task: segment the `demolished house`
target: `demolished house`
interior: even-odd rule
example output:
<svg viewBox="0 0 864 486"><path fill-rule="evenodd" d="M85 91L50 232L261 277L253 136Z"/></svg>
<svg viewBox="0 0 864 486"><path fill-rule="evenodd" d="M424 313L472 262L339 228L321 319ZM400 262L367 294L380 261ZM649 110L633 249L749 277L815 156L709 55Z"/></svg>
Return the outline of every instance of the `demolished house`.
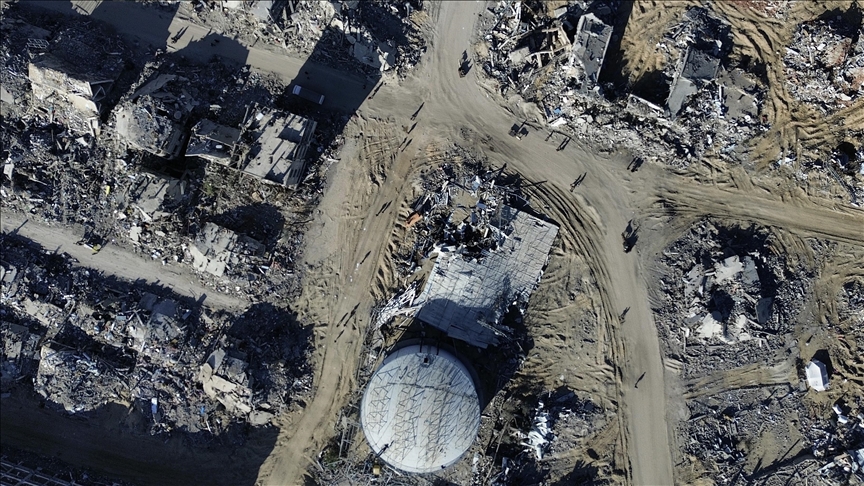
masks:
<svg viewBox="0 0 864 486"><path fill-rule="evenodd" d="M792 43L786 49L786 53L783 57L789 93L797 100L812 104L824 113L829 113L852 105L864 92L864 37L859 17L857 26L853 21L854 15L847 14L800 24L796 29Z"/></svg>
<svg viewBox="0 0 864 486"><path fill-rule="evenodd" d="M193 127L186 153L187 156L195 156L210 162L215 162L223 165L232 166L235 161L234 157L241 134L240 129L220 125L208 119L202 119Z"/></svg>
<svg viewBox="0 0 864 486"><path fill-rule="evenodd" d="M232 167L257 178L286 187L294 188L301 182L306 166L306 155L317 125L315 121L294 114L263 110L259 111L255 110L241 129L227 127L205 119L194 126L187 153L211 162L215 162Z"/></svg>
<svg viewBox="0 0 864 486"><path fill-rule="evenodd" d="M241 316L233 313L211 312L176 294L164 294L165 289L138 282L124 282L75 264L67 255L50 253L23 238L0 234L5 254L1 267L4 309L0 330L2 341L0 348L0 386L5 394L11 388L30 387L49 402L71 413L92 411L111 403L119 403L147 416L151 433L173 430L221 434L238 421L263 426L294 399L310 389L311 371L306 358L312 336L289 324L290 315L276 307L250 308ZM204 363L212 364L214 378L202 381L199 376ZM211 351L225 349L224 357L216 360Z"/></svg>
<svg viewBox="0 0 864 486"><path fill-rule="evenodd" d="M559 227L504 204L497 210L490 209L480 201L470 211L454 212L452 218L465 238L491 238L492 247L475 252L468 246L441 248L434 267L422 292L413 304L420 307L417 318L455 338L481 348L496 344L503 333L497 327L511 305L517 302L524 305L538 283Z"/></svg>
<svg viewBox="0 0 864 486"><path fill-rule="evenodd" d="M183 150L186 134L184 125L197 103L183 86L187 79L176 75L162 74L133 92L131 98L116 109L115 118L115 132L136 148L170 160L177 158Z"/></svg>
<svg viewBox="0 0 864 486"><path fill-rule="evenodd" d="M172 207L179 203L186 194L186 181L168 176L146 172L141 172L136 178L130 190L130 199L132 204L138 211L141 220L146 223L163 218L169 214ZM137 240L133 236L133 241Z"/></svg>
<svg viewBox="0 0 864 486"><path fill-rule="evenodd" d="M576 36L570 58L569 64L572 68L581 70L581 74L574 76L581 80L581 92L588 92L598 86L599 74L603 64L613 30L611 26L604 23L593 14L587 14L579 17Z"/></svg>
<svg viewBox="0 0 864 486"><path fill-rule="evenodd" d="M716 78L720 64L720 56L731 47L723 41L728 38L730 26L710 14L705 10L700 8L693 8L686 13L684 26L692 29L685 38L688 46L673 76L669 96L667 100L666 107L673 118L677 116L689 98Z"/></svg>
<svg viewBox="0 0 864 486"><path fill-rule="evenodd" d="M456 145L450 150L441 154L442 163L434 170L428 171L420 181L425 191L412 205L413 211L403 223L409 231L395 252L397 268L405 278L414 274L429 259L435 258L434 267L426 278L421 292L416 296L416 289L422 280L416 280L403 292L378 310L376 328L398 315L409 315L453 337L483 349L499 343L499 338L512 339L515 331L500 323L510 311L524 311L529 297L539 282L558 231L557 225L530 214L518 174L505 174L504 168L492 170L470 152ZM448 163L454 159L460 159L461 163Z"/></svg>
<svg viewBox="0 0 864 486"><path fill-rule="evenodd" d="M124 67L124 48L117 40L104 35L100 31L74 30L68 29L60 32L50 43L42 40L40 52L34 56L28 66L28 77L30 81L35 106L51 116L52 121L57 121L80 133L89 133L95 136L100 133L100 117L106 110L105 102Z"/></svg>
<svg viewBox="0 0 864 486"><path fill-rule="evenodd" d="M257 241L245 235L239 235L228 229L208 221L193 243L187 247L193 261L192 265L198 272L206 272L218 277L223 276L228 268L241 262L260 257L264 251L264 245Z"/></svg>

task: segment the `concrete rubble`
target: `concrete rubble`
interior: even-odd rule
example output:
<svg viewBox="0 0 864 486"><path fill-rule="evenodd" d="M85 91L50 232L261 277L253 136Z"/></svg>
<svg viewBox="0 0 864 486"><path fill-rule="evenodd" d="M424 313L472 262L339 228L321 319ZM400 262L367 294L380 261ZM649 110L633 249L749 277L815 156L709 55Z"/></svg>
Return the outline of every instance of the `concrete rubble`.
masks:
<svg viewBox="0 0 864 486"><path fill-rule="evenodd" d="M812 292L813 280L805 269L791 264L782 251L776 251L770 232L754 227L725 226L713 220L702 220L665 249L656 270L664 293L653 309L664 355L684 381L689 418L681 422L676 435L683 448L682 457L694 471L715 471L709 475L724 484L734 482L737 476L751 482L767 477L820 477L828 484L846 484L855 473L845 458L864 441L864 418L858 417L864 405L858 398L844 399L842 390L832 393L839 370L829 364L841 354L835 349L816 351L808 361L802 360L793 332L805 296ZM771 460L772 466L763 469L754 464L752 450L755 443L792 443L798 440L810 447L812 454L802 453L794 464L781 460ZM749 378L757 368L776 378ZM823 400L833 401L834 407L824 407Z"/></svg>
<svg viewBox="0 0 864 486"><path fill-rule="evenodd" d="M100 117L105 115L109 106L114 86L130 57L130 53L124 43L98 25L91 25L90 28L70 27L55 33L48 43L49 32L30 26L31 33L36 30L38 37L29 37L27 49L31 57L27 67L27 74L32 90L32 107L53 120L59 121L78 134L99 135L101 128Z"/></svg>
<svg viewBox="0 0 864 486"><path fill-rule="evenodd" d="M291 314L261 303L238 316L210 311L167 290L150 285L123 282L75 265L67 255L50 253L23 238L4 234L3 284L0 311L2 318L3 352L0 361L3 392L30 386L47 400L73 415L95 411L110 403L125 403L149 418L151 434L176 430L194 434L203 431L216 435L238 420L260 427L307 395L312 380L306 354L311 350L311 334L293 329Z"/></svg>
<svg viewBox="0 0 864 486"><path fill-rule="evenodd" d="M683 377L697 377L713 371L760 362L769 350L786 347L786 337L793 329L794 317L800 310L802 296L807 294L813 283L798 273L790 273L784 258L771 250L771 240L767 231L752 227L726 227L709 219L695 225L680 239L663 251L661 286L664 290L663 302L654 309L660 334L668 356L685 362Z"/></svg>
<svg viewBox="0 0 864 486"><path fill-rule="evenodd" d="M864 471L855 459L864 440L864 415L860 415L864 404L860 400L843 406L852 416L843 423L832 417L834 412L811 418L812 414L802 404L802 392L786 384L728 391L688 402L689 418L682 422L680 429L686 454L701 461L701 466L715 471L714 476L722 484L731 484L737 478L750 482L759 482L767 478L801 481L805 478L829 485L852 484L864 480ZM794 462L781 461L761 469L747 458L747 445L757 438L769 434L781 442L801 441L812 446L797 456Z"/></svg>
<svg viewBox="0 0 864 486"><path fill-rule="evenodd" d="M553 9L545 4L505 0L492 5L480 22L484 47L476 62L504 95L515 94L543 109L550 132L559 139L569 137L589 142L609 151L625 148L640 159L681 169L709 153L736 165L747 161L748 142L771 128L761 108L769 89L762 68L749 59L732 57L732 38L730 24L706 7L688 8L680 22L668 29L656 48L664 59L663 68L642 74L640 78L616 84L606 81L619 73L610 73L614 64L608 46L618 3L603 1L570 1ZM838 19L816 21L800 26L786 57L790 88L797 99L813 103L826 114L852 104L862 91L861 54L860 18L848 12ZM848 193L852 204L864 203L864 150L860 143L850 142L851 147L831 153L834 148L814 147L814 153L782 154L776 166L800 165L804 171L819 171L840 184ZM789 4L756 4L768 15L782 17ZM848 133L850 141L862 138L864 132Z"/></svg>
<svg viewBox="0 0 864 486"><path fill-rule="evenodd" d="M856 26L853 19L854 13L849 13L830 18L815 20L798 26L791 44L787 47L784 59L787 84L790 94L799 100L813 105L825 115L852 105L864 92L864 37L859 12Z"/></svg>
<svg viewBox="0 0 864 486"><path fill-rule="evenodd" d="M136 148L169 160L177 158L183 149L188 135L185 130L184 126L197 102L187 91L188 79L169 74L162 74L138 89L116 109L113 124L118 136L127 141Z"/></svg>
<svg viewBox="0 0 864 486"><path fill-rule="evenodd" d="M193 156L232 167L260 179L293 189L297 188L305 174L307 159L307 151L312 143L317 122L294 114L255 109L239 129L220 125L206 119L195 125L186 155Z"/></svg>
<svg viewBox="0 0 864 486"><path fill-rule="evenodd" d="M402 1L387 0L334 2L328 1L266 0L222 0L217 2L180 2L180 12L195 22L214 28L247 44L308 57L311 61L343 70L371 74L390 71L403 76L418 63L426 47L420 31L425 21L424 1L420 0Z"/></svg>
<svg viewBox="0 0 864 486"><path fill-rule="evenodd" d="M0 25L9 42L3 42L4 66L2 70L4 126L2 159L2 209L48 223L72 225L81 237L79 243L98 251L106 245L119 245L168 265L188 265L199 270L204 283L220 292L250 295L261 289L280 290L285 296L299 289L299 277L294 270L295 257L302 242L301 227L290 222L304 220L320 194L320 163L335 158L344 139L333 135L333 117L323 114L297 116L277 107L287 87L270 75L213 61L204 66L162 51L135 54L116 36L92 21L85 30L70 19L15 5L9 8ZM225 258L229 271L208 272L200 257L208 251L198 247L210 222L235 233L239 243L255 240L262 246ZM85 69L91 63L105 66L95 73ZM90 54L84 47L95 44L101 47ZM47 47L35 44L32 39L45 40ZM219 152L230 144L234 152ZM87 125L88 117L101 123Z"/></svg>

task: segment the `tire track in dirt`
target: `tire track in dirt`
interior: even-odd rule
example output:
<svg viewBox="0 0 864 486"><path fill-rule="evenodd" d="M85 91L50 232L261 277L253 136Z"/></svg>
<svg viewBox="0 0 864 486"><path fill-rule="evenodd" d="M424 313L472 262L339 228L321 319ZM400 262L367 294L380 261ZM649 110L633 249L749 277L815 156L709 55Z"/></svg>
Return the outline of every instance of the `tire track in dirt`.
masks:
<svg viewBox="0 0 864 486"><path fill-rule="evenodd" d="M623 54L625 70L628 74L631 84L651 70L663 70L667 57L655 47L657 43L662 41L665 31L680 20L688 7L699 5L699 1L661 0L637 0L634 4L622 39L621 50Z"/></svg>
<svg viewBox="0 0 864 486"><path fill-rule="evenodd" d="M313 398L293 427L283 429L274 451L262 467L259 475L268 485L294 484L315 461L315 457L332 433L339 410L356 386L355 378L364 327L375 301L372 293L373 283L378 277L380 254L385 248L387 231L393 225L394 211L378 211L400 184L384 184L388 173L398 176L403 165L397 163L397 133L391 121L357 119L348 129L342 160L350 160L356 153L359 163L336 167L309 238L320 243L308 248L304 260L308 267L302 292L296 304L298 314L303 321L314 323L316 348ZM352 135L361 132L365 135L359 143Z"/></svg>
<svg viewBox="0 0 864 486"><path fill-rule="evenodd" d="M805 236L823 237L852 244L860 244L864 230L864 210L851 207L838 207L831 209L815 206L808 200L798 197L776 200L758 197L739 191L734 192L706 186L696 186L678 179L677 184L665 184L656 197L658 206L666 208L661 213L694 217L710 216L756 222L768 226L775 226Z"/></svg>
<svg viewBox="0 0 864 486"><path fill-rule="evenodd" d="M533 186L529 193L537 201L547 208L548 215L559 225L559 237L563 255L585 255L590 257L585 259L592 280L599 290L599 302L595 303L596 316L599 327L596 355L596 365L601 367L605 364L609 368L607 372L601 369L600 374L611 373L615 380L616 394L619 398L623 373L619 363L623 361L624 351L623 342L618 334L617 328L621 325L611 300L612 280L607 270L604 249L596 245L605 240L599 223L579 204L575 202L572 195L566 194L555 186L542 184ZM628 464L628 440L627 425L623 418L627 416L625 409L616 415L619 438L616 443L614 462L618 464ZM525 368L520 374L542 374L542 370L534 370L527 361ZM627 405L619 399L619 407L623 409Z"/></svg>
<svg viewBox="0 0 864 486"><path fill-rule="evenodd" d="M760 363L741 367L729 370L718 371L707 376L689 380L683 384L686 390L683 397L688 400L704 396L710 396L726 391L744 388L752 388L776 384L795 384L798 380L797 373L793 362L788 359L770 366Z"/></svg>

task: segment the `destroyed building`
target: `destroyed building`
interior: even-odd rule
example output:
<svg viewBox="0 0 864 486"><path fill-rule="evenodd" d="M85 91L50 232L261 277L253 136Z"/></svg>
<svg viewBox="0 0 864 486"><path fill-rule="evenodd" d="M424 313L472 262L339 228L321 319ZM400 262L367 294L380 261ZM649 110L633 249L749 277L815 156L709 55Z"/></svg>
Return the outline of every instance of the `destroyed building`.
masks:
<svg viewBox="0 0 864 486"><path fill-rule="evenodd" d="M305 170L307 159L306 155L312 141L317 123L313 120L290 113L255 109L240 129L228 127L205 119L196 124L186 154L232 167L257 178L286 187L295 188L301 181Z"/></svg>
<svg viewBox="0 0 864 486"><path fill-rule="evenodd" d="M799 25L783 59L789 92L796 99L816 106L821 112L826 114L849 106L864 93L864 38L860 13L856 15L852 11L826 19L819 19Z"/></svg>
<svg viewBox="0 0 864 486"><path fill-rule="evenodd" d="M496 210L490 210L481 202L473 210L454 212L452 221L458 226L456 230L468 238L477 233L476 237L489 237L495 242L492 249L475 252L463 247L442 247L425 286L414 305L421 305L417 318L443 331L452 337L482 348L496 344L501 333L496 327L514 302L527 303L528 297L537 285L559 227L508 206L502 206Z"/></svg>
<svg viewBox="0 0 864 486"><path fill-rule="evenodd" d="M186 151L186 155L200 158L210 162L214 162L229 166L235 164L235 156L239 158L237 154L237 145L240 140L241 130L236 128L220 125L208 119L203 119L193 126L188 146Z"/></svg>
<svg viewBox="0 0 864 486"><path fill-rule="evenodd" d="M682 108L689 98L716 78L720 66L721 56L725 55L731 48L729 37L731 29L729 25L712 15L705 9L695 8L687 11L681 30L688 29L684 38L687 45L685 52L677 64L672 79L669 96L666 103L666 107L672 117L677 117ZM678 32L679 37L684 32Z"/></svg>
<svg viewBox="0 0 864 486"><path fill-rule="evenodd" d="M156 78L142 86L131 95L127 101L118 106L114 115L115 129L118 135L136 148L170 160L178 157L184 148L187 135L184 125L197 103L186 89L187 78L169 74L160 74Z"/></svg>
<svg viewBox="0 0 864 486"><path fill-rule="evenodd" d="M201 365L197 379L201 384L207 396L220 402L229 410L248 414L253 411L251 405L252 393L250 379L246 372L249 364L240 357L228 355L224 349L220 348L211 353L206 362Z"/></svg>
<svg viewBox="0 0 864 486"><path fill-rule="evenodd" d="M802 305L797 296L805 294L811 283L802 273L790 279L785 259L769 250L772 240L768 232L755 227L724 226L710 219L699 223L669 247L668 257L663 258L661 286L676 299L656 308L658 333L665 339L665 352L673 356L686 356L690 364L683 373L684 377L698 376L706 370L715 368L710 356L722 356L725 367L741 366L759 361L761 348L782 346L786 335L792 331L795 316ZM711 354L702 353L702 349L711 349ZM723 246L715 245L715 240L724 242Z"/></svg>
<svg viewBox="0 0 864 486"><path fill-rule="evenodd" d="M163 218L168 215L171 211L182 199L186 194L187 181L164 175L143 171L133 176L135 180L130 188L129 201L137 211L136 217L146 223ZM133 241L138 240L133 236Z"/></svg>
<svg viewBox="0 0 864 486"><path fill-rule="evenodd" d="M102 29L82 30L69 28L58 33L49 41L35 39L30 42L35 53L28 66L28 77L31 84L34 106L46 113L54 120L80 133L89 133L95 136L100 133L100 116L106 113L106 101L123 69L126 55L125 46L114 36L107 35Z"/></svg>
<svg viewBox="0 0 864 486"><path fill-rule="evenodd" d="M311 335L292 323L291 315L273 306L254 307L239 315L221 312L214 313L157 286L118 280L73 264L67 256L44 252L26 239L0 234L4 248L2 318L0 325L3 341L0 357L0 383L5 394L9 387L31 386L48 401L71 413L91 411L116 401L138 409L151 419L152 433L177 429L193 433L205 431L215 435L225 431L232 421L245 421L253 425L263 425L310 388L311 370L306 359ZM213 373L202 378L208 365Z"/></svg>
<svg viewBox="0 0 864 486"><path fill-rule="evenodd" d="M264 251L264 246L259 242L245 235L239 235L228 229L211 222L207 222L192 244L187 247L192 259L192 265L198 272L206 272L218 277L222 276L234 266L241 262L260 257Z"/></svg>
<svg viewBox="0 0 864 486"><path fill-rule="evenodd" d="M593 6L589 12L587 5L578 3L556 9L552 16L545 16L542 3L535 4L502 2L493 10L500 18L485 38L490 44L490 59L484 66L486 73L499 80L503 93L513 86L525 96L527 91L535 79L548 77L557 68L579 92L584 94L599 92L599 77L611 38L613 29L605 19L609 18L610 9Z"/></svg>
<svg viewBox="0 0 864 486"><path fill-rule="evenodd" d="M575 68L581 68L581 74L576 75L580 82L582 92L588 92L598 86L599 74L603 64L612 33L612 27L604 23L593 14L587 14L579 17L576 36L568 65Z"/></svg>

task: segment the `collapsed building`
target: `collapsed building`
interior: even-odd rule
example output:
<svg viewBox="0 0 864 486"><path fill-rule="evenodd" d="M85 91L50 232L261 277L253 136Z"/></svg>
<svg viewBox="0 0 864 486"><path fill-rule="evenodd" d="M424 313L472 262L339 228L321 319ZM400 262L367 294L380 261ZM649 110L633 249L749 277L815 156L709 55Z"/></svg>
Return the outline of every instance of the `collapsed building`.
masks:
<svg viewBox="0 0 864 486"><path fill-rule="evenodd" d="M582 92L587 92L599 87L599 75L605 59L612 33L612 27L604 23L593 14L589 13L580 17L578 23L576 37L569 62L570 66L581 66L582 75L573 76L579 79Z"/></svg>
<svg viewBox="0 0 864 486"><path fill-rule="evenodd" d="M512 87L524 94L537 78L547 78L552 69L560 65L562 74L583 94L599 92L599 77L612 35L612 26L604 21L610 13L609 9L593 9L589 11L587 6L578 4L556 9L553 17L545 17L542 11L531 10L544 4L529 5L523 2L507 4L503 2L493 9L500 18L485 37L490 46L490 59L484 66L486 73L499 80L503 92Z"/></svg>
<svg viewBox="0 0 864 486"><path fill-rule="evenodd" d="M112 402L130 403L152 420L152 432L179 430L194 433L204 430L217 435L235 421L245 421L253 425L265 425L296 397L308 391L311 377L306 355L311 336L290 323L291 316L272 306L252 307L240 316L212 312L155 286L115 280L88 269L74 266L67 256L40 251L27 239L2 235L6 252L2 280L2 345L0 357L0 383L4 392L14 387L30 386L47 400L72 413L92 411ZM267 340L251 344L262 336Z"/></svg>
<svg viewBox="0 0 864 486"><path fill-rule="evenodd" d="M794 320L802 305L797 296L806 294L812 282L799 273L791 279L785 258L771 251L772 239L767 231L754 227L725 226L709 219L698 223L669 247L660 265L662 270L661 286L670 297L655 309L658 332L665 341L665 350L668 355L687 360L689 366L682 372L685 378L695 377L717 368L716 357L722 357L723 368L748 365L760 361L763 348L783 347L785 336L793 330Z"/></svg>
<svg viewBox="0 0 864 486"><path fill-rule="evenodd" d="M230 267L244 261L254 260L263 256L264 246L259 242L245 235L239 235L228 229L211 222L207 222L193 243L188 246L188 251L192 258L192 265L198 272L206 272L218 277L223 276Z"/></svg>
<svg viewBox="0 0 864 486"><path fill-rule="evenodd" d="M137 211L136 215L144 224L168 216L172 210L187 194L187 180L174 178L166 175L143 171L135 176L128 195L128 200ZM133 225L129 230L132 241L137 242L142 228L138 225Z"/></svg>
<svg viewBox="0 0 864 486"><path fill-rule="evenodd" d="M194 126L186 154L231 167L264 181L274 183L285 187L294 188L302 181L307 161L307 152L313 139L317 123L313 120L290 113L256 109L239 129L225 126L206 119L202 120Z"/></svg>
<svg viewBox="0 0 864 486"><path fill-rule="evenodd" d="M100 132L100 117L110 109L106 102L116 82L124 68L125 56L125 47L113 36L106 35L101 29L89 29L69 28L56 34L50 42L43 39L32 39L29 46L35 53L28 66L28 75L31 85L34 106L49 115L52 121L57 121L79 133L88 133L96 137Z"/></svg>
<svg viewBox="0 0 864 486"><path fill-rule="evenodd" d="M154 79L140 87L128 99L118 107L114 115L115 129L118 135L136 148L170 160L178 157L184 148L187 136L185 124L197 103L186 89L187 78L169 74L161 74Z"/></svg>
<svg viewBox="0 0 864 486"><path fill-rule="evenodd" d="M478 202L473 208L454 211L451 219L459 238L467 240L461 245L441 247L433 269L422 292L413 304L420 307L417 318L455 338L481 348L497 344L499 337L507 331L497 328L510 306L516 303L524 306L539 280L558 230L557 226L506 205L491 209L484 202ZM472 248L473 238L491 240L489 249Z"/></svg>
<svg viewBox="0 0 864 486"><path fill-rule="evenodd" d="M811 104L825 114L850 106L859 98L864 90L864 35L862 35L862 21L859 12L856 26L854 20L855 15L852 11L841 15L827 19L819 19L799 25L796 29L792 43L786 48L786 53L783 58L789 93L798 100Z"/></svg>
<svg viewBox="0 0 864 486"><path fill-rule="evenodd" d="M710 14L707 10L700 8L687 10L683 21L672 35L673 40L680 37L687 47L683 55L675 65L669 96L666 102L666 108L672 117L677 117L687 100L701 88L716 79L720 65L721 57L731 49L730 34L732 26Z"/></svg>

